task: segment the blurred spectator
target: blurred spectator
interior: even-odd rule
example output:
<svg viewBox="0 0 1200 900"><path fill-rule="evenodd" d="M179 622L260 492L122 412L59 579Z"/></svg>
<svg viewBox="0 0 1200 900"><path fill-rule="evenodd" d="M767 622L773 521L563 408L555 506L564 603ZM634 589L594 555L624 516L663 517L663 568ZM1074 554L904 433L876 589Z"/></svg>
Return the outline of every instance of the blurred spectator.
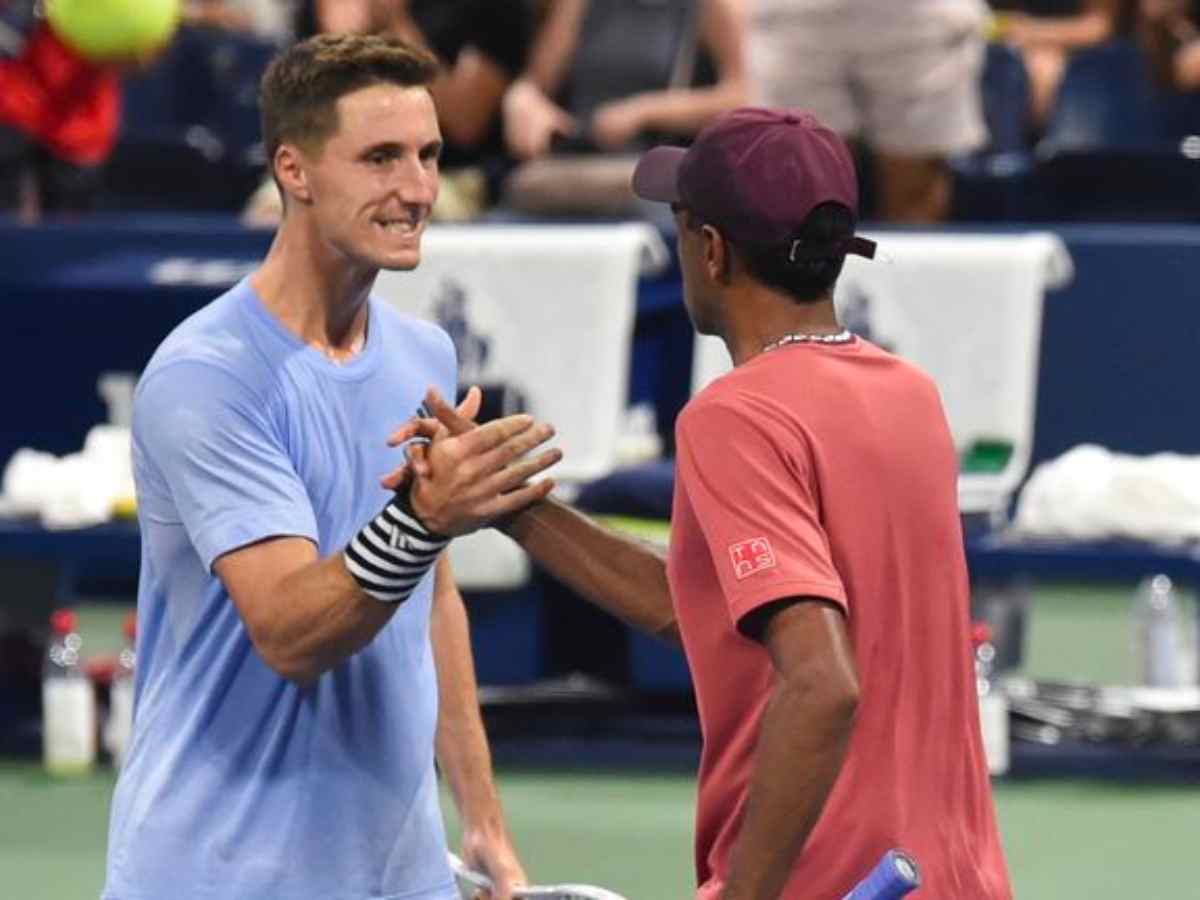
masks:
<svg viewBox="0 0 1200 900"><path fill-rule="evenodd" d="M291 0L189 0L185 8L184 20L187 24L211 27L247 34L282 45L290 42L294 37L295 1Z"/></svg>
<svg viewBox="0 0 1200 900"><path fill-rule="evenodd" d="M1046 10L1038 3L1028 0L1018 3L996 3L999 10L994 31L997 38L1015 46L1021 51L1030 79L1031 118L1037 129L1048 121L1071 51L1102 43L1116 36L1133 34L1136 24L1138 0L1076 0L1076 10L1064 14L1062 10L1071 6L1057 1L1049 9L1057 14L1043 15Z"/></svg>
<svg viewBox="0 0 1200 900"><path fill-rule="evenodd" d="M1139 30L1149 54L1160 83L1167 87L1182 91L1200 91L1200 3L1195 0L1141 0L1139 8L1141 21Z"/></svg>
<svg viewBox="0 0 1200 900"><path fill-rule="evenodd" d="M445 71L431 86L448 147L443 161L453 166L456 153L471 159L470 151L485 145L488 152L500 153L498 118L504 93L524 70L535 24L529 6L522 0L497 3L492 0L409 0L393 4L389 31L428 48L444 63Z"/></svg>
<svg viewBox="0 0 1200 900"><path fill-rule="evenodd" d="M296 18L295 33L298 41L319 33L372 33L383 29L389 17L388 9L392 0L299 0L295 13Z"/></svg>
<svg viewBox="0 0 1200 900"><path fill-rule="evenodd" d="M752 81L767 104L807 108L847 138L860 138L874 152L879 216L890 221L926 223L944 220L949 214L952 182L945 158L978 148L986 141L979 86L982 67L987 9L979 0L750 0L751 7L750 50Z"/></svg>
<svg viewBox="0 0 1200 900"><path fill-rule="evenodd" d="M636 149L639 140L665 134L690 136L715 115L745 100L744 26L736 0L432 0L308 0L298 9L297 37L318 31L387 31L430 47L442 61L446 71L431 86L447 146L442 164L448 172L437 212L439 218L462 218L477 212L506 174L508 154L522 161L546 154L555 138L570 138L573 146L602 153ZM266 184L255 197L248 219L258 225L277 221L277 199ZM698 52L704 50L711 60L712 76L695 85ZM628 172L616 168L606 175L627 194Z"/></svg>
<svg viewBox="0 0 1200 900"><path fill-rule="evenodd" d="M447 161L472 157L470 152L484 144L492 135L504 92L524 68L534 26L527 0L343 0L309 0L300 7L296 36L301 39L319 32L389 32L432 50L443 64L444 72L431 86L448 148Z"/></svg>
<svg viewBox="0 0 1200 900"><path fill-rule="evenodd" d="M745 55L745 25L740 0L664 0L653 4L642 0L550 0L551 11L534 44L526 76L510 88L503 107L507 146L516 159L529 160L549 152L557 137L572 137L575 147L606 152L633 151L663 135L690 137L717 115L744 103L748 94ZM697 78L698 65L707 62L713 71Z"/></svg>
<svg viewBox="0 0 1200 900"><path fill-rule="evenodd" d="M41 213L82 212L93 208L101 185L100 168L113 150L119 117L119 83L115 68L86 60L56 35L47 22L35 13L35 0L0 0L0 213L16 213L25 221L35 220Z"/></svg>
<svg viewBox="0 0 1200 900"><path fill-rule="evenodd" d="M470 219L480 212L504 174L504 152L498 124L502 98L525 65L535 20L523 0L306 0L296 12L296 34L301 39L319 32L389 32L432 50L444 66L441 74L431 85L445 144L441 165L445 173L434 217L441 219ZM250 202L245 219L251 224L267 226L277 223L281 210L278 195L269 177Z"/></svg>
<svg viewBox="0 0 1200 900"><path fill-rule="evenodd" d="M623 217L654 213L634 198L629 184L637 151L652 143L689 139L718 114L743 104L748 94L745 58L745 25L739 0L552 0L553 17L540 30L525 77L508 90L504 104L505 134L509 151L523 162L506 183L505 202L510 208L532 215Z"/></svg>

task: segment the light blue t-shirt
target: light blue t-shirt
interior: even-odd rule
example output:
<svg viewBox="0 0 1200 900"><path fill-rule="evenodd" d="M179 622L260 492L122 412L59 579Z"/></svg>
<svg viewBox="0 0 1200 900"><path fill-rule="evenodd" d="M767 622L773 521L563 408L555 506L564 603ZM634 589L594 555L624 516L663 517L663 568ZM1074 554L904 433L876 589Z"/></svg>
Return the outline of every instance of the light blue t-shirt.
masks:
<svg viewBox="0 0 1200 900"><path fill-rule="evenodd" d="M255 651L237 611L211 566L221 554L271 536L296 535L314 540L322 558L338 552L389 499L378 480L401 461L401 451L385 446L390 431L414 414L431 384L452 397L456 380L454 349L443 331L370 300L366 346L343 366L305 345L268 312L247 279L181 324L160 346L140 380L134 400L133 449L142 542L134 729L129 755L115 792L110 823L106 900L359 900L367 898L456 899L448 864L433 759L438 694L429 635L433 571L369 645L304 689L272 672Z"/></svg>

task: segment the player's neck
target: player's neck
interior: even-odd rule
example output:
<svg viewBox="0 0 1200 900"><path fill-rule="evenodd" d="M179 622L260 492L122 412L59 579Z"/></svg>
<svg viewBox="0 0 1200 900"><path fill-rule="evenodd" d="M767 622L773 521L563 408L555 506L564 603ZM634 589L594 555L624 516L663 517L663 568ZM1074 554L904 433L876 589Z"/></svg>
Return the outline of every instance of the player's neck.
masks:
<svg viewBox="0 0 1200 900"><path fill-rule="evenodd" d="M734 364L739 365L762 353L766 347L789 335L804 335L825 336L839 333L843 328L838 322L832 299L827 298L809 303L801 303L773 292L752 291L727 304L727 320L723 335Z"/></svg>
<svg viewBox="0 0 1200 900"><path fill-rule="evenodd" d="M367 299L378 272L349 265L344 257L315 238L311 232L286 221L279 229L263 264L250 280L266 308L303 342L319 350L337 362L345 362L364 346L367 317Z"/></svg>

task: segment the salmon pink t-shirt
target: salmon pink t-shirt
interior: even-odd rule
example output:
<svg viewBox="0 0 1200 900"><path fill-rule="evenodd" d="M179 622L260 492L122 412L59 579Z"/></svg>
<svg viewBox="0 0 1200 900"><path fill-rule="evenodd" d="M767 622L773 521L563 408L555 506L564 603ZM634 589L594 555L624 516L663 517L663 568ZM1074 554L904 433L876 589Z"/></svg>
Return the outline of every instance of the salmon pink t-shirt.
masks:
<svg viewBox="0 0 1200 900"><path fill-rule="evenodd" d="M957 459L936 386L917 368L857 337L845 344L791 344L757 355L710 385L690 402L677 421L677 470L668 571L677 618L691 669L703 732L695 848L700 900L719 900L742 820L762 714L776 679L767 649L738 631L738 622L750 611L780 598L803 597L825 600L844 611L862 694L844 766L813 831L796 861L781 900L840 900L891 847L913 853L922 871L921 900L1009 900L1012 895L997 829L981 738L970 644L968 583L957 502Z"/></svg>

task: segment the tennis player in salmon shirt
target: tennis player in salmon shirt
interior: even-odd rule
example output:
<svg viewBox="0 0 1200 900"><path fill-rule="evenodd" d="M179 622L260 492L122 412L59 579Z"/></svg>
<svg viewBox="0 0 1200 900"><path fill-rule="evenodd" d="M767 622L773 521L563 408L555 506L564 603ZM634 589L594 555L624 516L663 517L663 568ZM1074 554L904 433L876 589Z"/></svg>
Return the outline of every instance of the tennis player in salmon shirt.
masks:
<svg viewBox="0 0 1200 900"><path fill-rule="evenodd" d="M921 863L923 900L1008 900L1012 897L983 753L969 636L968 583L957 502L957 459L936 386L926 374L839 326L831 296L847 254L873 256L875 244L855 234L858 190L852 159L841 139L807 113L749 108L728 113L706 129L689 149L657 147L642 158L633 177L636 194L674 208L687 309L698 332L723 338L735 367L692 399L677 420L676 478L669 553L664 557L652 548L608 531L563 504L544 499L502 526L544 567L594 602L639 628L682 643L690 663L703 732L695 843L698 900L840 900L889 848L904 848ZM436 440L474 426L433 395L436 418L413 425ZM412 468L419 479L430 472L419 450Z"/></svg>

